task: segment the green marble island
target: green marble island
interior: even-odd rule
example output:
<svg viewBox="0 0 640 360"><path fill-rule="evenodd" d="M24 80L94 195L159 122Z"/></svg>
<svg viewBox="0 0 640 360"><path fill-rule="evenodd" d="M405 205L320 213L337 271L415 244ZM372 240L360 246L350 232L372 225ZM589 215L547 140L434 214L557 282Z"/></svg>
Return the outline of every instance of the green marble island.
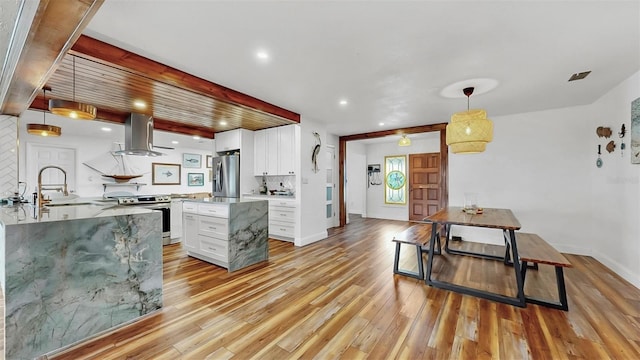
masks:
<svg viewBox="0 0 640 360"><path fill-rule="evenodd" d="M56 206L41 211L28 205L0 207L0 280L5 308L4 320L5 348L5 359L28 359L55 352L116 327L129 323L162 307L162 256L161 213L144 208L110 207L95 205Z"/></svg>

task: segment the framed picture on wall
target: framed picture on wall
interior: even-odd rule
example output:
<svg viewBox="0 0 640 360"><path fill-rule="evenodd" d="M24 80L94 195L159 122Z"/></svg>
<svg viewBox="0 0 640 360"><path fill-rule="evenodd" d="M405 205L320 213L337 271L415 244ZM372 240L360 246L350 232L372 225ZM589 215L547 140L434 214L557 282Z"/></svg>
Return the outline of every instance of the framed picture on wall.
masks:
<svg viewBox="0 0 640 360"><path fill-rule="evenodd" d="M204 186L204 173L188 173L188 181L187 185L190 186Z"/></svg>
<svg viewBox="0 0 640 360"><path fill-rule="evenodd" d="M183 157L182 166L185 168L201 168L201 155L197 154L183 153Z"/></svg>
<svg viewBox="0 0 640 360"><path fill-rule="evenodd" d="M212 155L206 155L206 167L208 168L212 168Z"/></svg>
<svg viewBox="0 0 640 360"><path fill-rule="evenodd" d="M181 185L181 167L179 164L159 163L152 163L152 185Z"/></svg>

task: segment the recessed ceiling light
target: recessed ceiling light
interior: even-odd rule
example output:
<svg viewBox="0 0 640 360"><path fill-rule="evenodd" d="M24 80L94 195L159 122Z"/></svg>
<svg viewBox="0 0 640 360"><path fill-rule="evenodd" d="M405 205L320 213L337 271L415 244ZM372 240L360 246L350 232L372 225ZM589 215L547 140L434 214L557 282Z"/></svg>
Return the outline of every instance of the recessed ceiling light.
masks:
<svg viewBox="0 0 640 360"><path fill-rule="evenodd" d="M339 102L340 105L342 106L346 106L348 103L349 102L345 99L341 99Z"/></svg>
<svg viewBox="0 0 640 360"><path fill-rule="evenodd" d="M192 137L194 140L200 140L201 138L202 137L196 135Z"/></svg>
<svg viewBox="0 0 640 360"><path fill-rule="evenodd" d="M219 122L219 125L224 126L228 125L227 124L227 122L223 120Z"/></svg>
<svg viewBox="0 0 640 360"><path fill-rule="evenodd" d="M172 144L179 144L179 142L175 140L171 141Z"/></svg>
<svg viewBox="0 0 640 360"><path fill-rule="evenodd" d="M269 55L266 51L262 50L260 50L256 52L256 57L260 60L264 61L269 59L270 56Z"/></svg>
<svg viewBox="0 0 640 360"><path fill-rule="evenodd" d="M133 104L135 108L140 109L145 109L146 107L146 102L145 102L141 100L135 100Z"/></svg>
<svg viewBox="0 0 640 360"><path fill-rule="evenodd" d="M386 124L382 122L381 123L380 121L379 126L383 126Z"/></svg>
<svg viewBox="0 0 640 360"><path fill-rule="evenodd" d="M112 129L108 127L102 127L101 130L105 132L109 132L113 130Z"/></svg>

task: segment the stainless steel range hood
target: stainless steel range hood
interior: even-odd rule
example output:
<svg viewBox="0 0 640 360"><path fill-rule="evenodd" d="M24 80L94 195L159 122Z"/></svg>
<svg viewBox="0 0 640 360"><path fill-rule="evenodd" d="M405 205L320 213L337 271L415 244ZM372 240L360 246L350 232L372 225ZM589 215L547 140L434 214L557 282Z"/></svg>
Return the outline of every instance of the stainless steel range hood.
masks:
<svg viewBox="0 0 640 360"><path fill-rule="evenodd" d="M153 150L153 118L149 115L137 113L131 113L125 123L125 149L115 152L116 154L121 155L152 156L152 157L166 155L164 154Z"/></svg>

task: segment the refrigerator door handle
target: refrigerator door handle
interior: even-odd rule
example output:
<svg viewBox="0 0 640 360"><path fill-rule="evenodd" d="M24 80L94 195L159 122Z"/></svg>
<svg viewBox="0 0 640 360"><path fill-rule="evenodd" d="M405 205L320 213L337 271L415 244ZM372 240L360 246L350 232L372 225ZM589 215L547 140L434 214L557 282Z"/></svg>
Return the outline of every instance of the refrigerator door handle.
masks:
<svg viewBox="0 0 640 360"><path fill-rule="evenodd" d="M223 179L222 172L222 163L221 161L216 164L216 191L218 192L222 191L222 183Z"/></svg>

